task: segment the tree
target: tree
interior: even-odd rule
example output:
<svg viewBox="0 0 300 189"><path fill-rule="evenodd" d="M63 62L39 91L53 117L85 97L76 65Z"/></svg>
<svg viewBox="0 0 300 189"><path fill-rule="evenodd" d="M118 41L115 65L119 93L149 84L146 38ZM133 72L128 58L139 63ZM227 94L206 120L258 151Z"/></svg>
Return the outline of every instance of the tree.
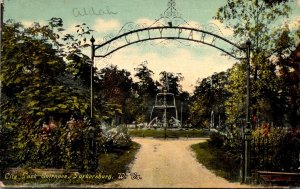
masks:
<svg viewBox="0 0 300 189"><path fill-rule="evenodd" d="M3 94L8 101L2 101L2 114L4 119L9 119L16 118L16 122L22 121L22 113L29 115L36 126L41 125L44 118L52 116L59 118L65 117L67 114L71 114L76 111L81 114L87 109L87 100L82 92L73 86L69 86L63 85L67 79L68 75L66 71L66 64L61 56L58 55L60 51L54 46L58 45L56 36L52 29L48 26L41 26L36 23L31 27L25 28L19 23L8 22L4 27L3 38L4 43L3 50L2 67L1 71L2 89ZM6 122L11 124L15 122L7 120ZM13 112L20 116L12 116Z"/></svg>
<svg viewBox="0 0 300 189"><path fill-rule="evenodd" d="M211 123L212 110L213 110L216 122L220 126L224 124L224 120L226 120L225 109L224 105L229 96L229 93L226 87L228 83L228 77L227 72L222 72L218 73L215 73L211 76L202 80L203 81L198 81L198 85L197 85L191 98L190 105L191 113L189 119L193 126L209 127Z"/></svg>
<svg viewBox="0 0 300 189"><path fill-rule="evenodd" d="M155 97L155 96L158 91L156 84L152 78L153 73L154 74L152 70L148 69L147 64L147 62L143 62L145 63L139 65L138 67L134 69L136 72L136 74L134 76L138 78L140 80L137 82L138 86L138 92L140 96L142 96L147 95L151 97Z"/></svg>
<svg viewBox="0 0 300 189"><path fill-rule="evenodd" d="M7 161L18 166L26 165L33 166L41 166L59 167L63 166L62 157L61 153L55 154L64 140L61 138L61 130L66 132L63 126L70 117L75 114L82 117L86 115L89 103L88 91L81 87L84 84L81 78L74 79L72 71L67 70L67 64L64 59L66 54L72 54L73 52L64 50L65 44L60 41L61 38L59 34L63 30L62 25L62 20L57 18L52 18L48 25L42 26L36 23L27 28L18 23L10 21L4 24L3 31L3 49L1 63L1 70L0 75L2 83L1 88L1 136L5 133L14 134L11 136L6 136L8 146L6 152ZM42 136L43 128L48 125L52 126L47 128L53 137L44 140ZM0 146L2 148L3 137ZM77 53L82 52L79 49Z"/></svg>
<svg viewBox="0 0 300 189"><path fill-rule="evenodd" d="M136 106L131 108L138 110L136 112L136 121L140 123L143 122L147 122L150 116L153 104L154 104L155 97L158 92L158 88L156 84L152 78L153 73L154 74L152 70L150 70L147 66L147 62L144 62L134 69L137 72L134 76L138 78L139 80L136 84L136 89L138 96L136 100L139 102L134 105Z"/></svg>
<svg viewBox="0 0 300 189"><path fill-rule="evenodd" d="M233 67L228 70L228 84L226 87L227 90L230 95L229 96L224 102L225 108L226 117L227 117L226 123L232 125L236 125L241 126L240 124L244 122L245 115L246 109L245 111L246 106L245 101L246 103L246 98L245 94L246 94L245 82L246 78L245 71L245 67L246 65L242 63L237 63L233 65Z"/></svg>
<svg viewBox="0 0 300 189"><path fill-rule="evenodd" d="M167 91L174 94L175 96L179 95L182 91L182 87L180 83L183 79L183 77L181 73L172 73L164 71L160 73L160 80L161 84L164 88L165 85Z"/></svg>
<svg viewBox="0 0 300 189"><path fill-rule="evenodd" d="M283 111L280 113L286 113L288 118L288 122L292 127L296 128L300 124L299 120L300 95L299 90L300 92L300 58L299 54L300 50L300 46L299 42L295 43L296 36L300 37L300 27L294 32L296 33L290 31L287 27L285 27L275 43L277 48L276 54L276 58L274 58L274 62L278 69L277 68L278 81L280 90L279 93L280 104L283 104L281 108Z"/></svg>
<svg viewBox="0 0 300 189"><path fill-rule="evenodd" d="M120 70L115 66L111 65L111 66L104 68L99 71L99 75L100 79L99 86L101 89L101 94L102 98L106 101L106 105L111 105L116 107L114 111L116 112L112 112L108 111L107 110L106 115L111 118L111 114L122 114L122 122L125 123L127 122L126 117L127 107L126 109L128 97L131 97L132 90L133 84L132 79L129 72L125 70L124 69ZM122 109L117 108L118 106ZM118 123L118 121L115 122Z"/></svg>
<svg viewBox="0 0 300 189"><path fill-rule="evenodd" d="M276 45L274 42L280 33L280 30L273 29L274 24L279 17L287 17L290 10L290 8L286 1L270 1L266 0L262 1L256 0L248 0L244 1L240 0L228 0L226 5L220 7L215 18L219 20L234 31L234 37L240 41L245 41L249 38L252 43L251 52L252 52L251 63L251 74L253 78L251 82L252 91L251 95L252 97L251 101L252 107L252 120L256 120L260 111L265 111L265 107L271 107L267 110L271 110L275 107L274 102L278 101L276 99L278 95L278 86L276 81L275 66L269 59L276 51ZM274 113L272 116L272 111L269 111L268 116L264 116L266 121L270 122L274 121ZM232 94L241 100L241 95L246 93L240 93L245 89L240 89L238 93ZM237 80L230 82L234 85L235 82L240 83L240 78L236 78ZM229 114L234 113L228 109L227 111ZM263 95L260 91L265 91Z"/></svg>

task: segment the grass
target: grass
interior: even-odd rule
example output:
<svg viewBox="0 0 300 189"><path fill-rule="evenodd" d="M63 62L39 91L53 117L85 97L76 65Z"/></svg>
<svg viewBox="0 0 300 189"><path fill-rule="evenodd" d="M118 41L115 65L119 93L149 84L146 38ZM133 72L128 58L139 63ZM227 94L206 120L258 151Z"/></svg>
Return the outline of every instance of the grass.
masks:
<svg viewBox="0 0 300 189"><path fill-rule="evenodd" d="M140 147L141 146L137 143L133 142L129 150L121 150L123 149L114 152L110 152L105 154L100 155L99 164L103 166L100 167L100 171L106 174L112 175L114 180L118 178L118 173L126 173L128 170L130 163L134 160L135 156L135 155Z"/></svg>
<svg viewBox="0 0 300 189"><path fill-rule="evenodd" d="M211 146L208 142L204 142L204 143L195 144L191 146L194 151L195 151L197 160L202 164L208 169L215 173L216 175L224 178L232 182L238 182L240 178L239 173L240 172L239 159L236 159L229 154L223 149L221 149Z"/></svg>
<svg viewBox="0 0 300 189"><path fill-rule="evenodd" d="M109 182L118 179L118 173L126 173L128 170L130 164L134 159L137 152L140 147L139 143L132 142L132 144L129 148L125 149L119 149L111 152L100 154L98 161L99 161L100 170L96 174L90 173L70 175L66 178L47 178L40 176L40 175L34 178L34 175L29 174L26 176L22 175L22 174L15 178L4 179L4 184L8 186L14 186L19 185L48 187L51 186L63 186L87 184L96 185ZM57 176L62 176L61 174Z"/></svg>
<svg viewBox="0 0 300 189"><path fill-rule="evenodd" d="M167 138L177 138L182 137L189 138L193 138L208 137L209 135L210 134L206 131L200 130L191 129L193 130L167 130L166 132ZM160 138L164 138L165 134L164 130L162 129L146 129L148 130L140 129L129 129L129 132L130 136L135 137L147 137Z"/></svg>

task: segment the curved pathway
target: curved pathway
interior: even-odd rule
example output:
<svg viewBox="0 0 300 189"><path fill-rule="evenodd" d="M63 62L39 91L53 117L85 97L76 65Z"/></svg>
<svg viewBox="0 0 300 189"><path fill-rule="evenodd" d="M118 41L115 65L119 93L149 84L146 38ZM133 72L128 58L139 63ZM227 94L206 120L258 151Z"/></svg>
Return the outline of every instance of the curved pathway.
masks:
<svg viewBox="0 0 300 189"><path fill-rule="evenodd" d="M164 187L173 188L177 187L192 188L199 188L203 187L208 188L230 188L249 187L249 186L236 183L232 183L220 177L218 177L196 161L195 155L190 147L193 144L205 141L207 139L182 139L174 140L169 139L165 140L161 139L141 138L135 138L132 140L142 145L131 168L131 173L136 173L141 176L141 180L134 179L133 181L129 173L127 179L118 181L104 185L103 187L140 188L153 187L151 188Z"/></svg>

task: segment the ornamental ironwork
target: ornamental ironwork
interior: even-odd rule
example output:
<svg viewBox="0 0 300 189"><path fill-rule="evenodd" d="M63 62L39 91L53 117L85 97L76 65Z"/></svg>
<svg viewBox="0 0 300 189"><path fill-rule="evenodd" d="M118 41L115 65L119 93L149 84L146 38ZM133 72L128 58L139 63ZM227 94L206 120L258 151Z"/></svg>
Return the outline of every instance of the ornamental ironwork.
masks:
<svg viewBox="0 0 300 189"><path fill-rule="evenodd" d="M110 57L111 54L125 47L135 44L139 45L145 42L151 42L150 45L166 45L171 42L175 41L178 46L192 46L191 42L195 42L196 45L207 45L213 47L234 58L239 59L245 59L244 55L246 50L245 45L229 41L231 40L226 39L218 26L212 23L206 25L196 24L192 24L186 21L181 15L176 8L176 4L175 0L169 0L167 9L161 14L159 18L154 20L153 23L141 23L129 22L123 25L119 31L115 34L108 34L100 41L94 45L95 51L98 50L94 57L106 58Z"/></svg>

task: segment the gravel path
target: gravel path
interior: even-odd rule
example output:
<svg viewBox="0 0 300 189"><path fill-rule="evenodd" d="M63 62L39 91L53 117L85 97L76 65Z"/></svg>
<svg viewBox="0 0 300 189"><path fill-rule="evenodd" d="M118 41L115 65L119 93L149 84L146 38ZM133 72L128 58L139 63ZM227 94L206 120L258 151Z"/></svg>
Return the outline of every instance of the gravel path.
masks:
<svg viewBox="0 0 300 189"><path fill-rule="evenodd" d="M249 186L236 183L231 183L220 177L218 177L196 161L195 156L190 147L193 144L206 141L203 139L189 139L169 140L145 138L134 138L133 140L142 145L131 168L131 173L137 173L143 178L140 180L132 180L130 176L123 180L104 185L104 187L138 188L153 187L155 188L160 187L169 187L173 188L177 187L192 188L199 188L203 187L210 188L214 187L221 188L228 188L249 187Z"/></svg>

